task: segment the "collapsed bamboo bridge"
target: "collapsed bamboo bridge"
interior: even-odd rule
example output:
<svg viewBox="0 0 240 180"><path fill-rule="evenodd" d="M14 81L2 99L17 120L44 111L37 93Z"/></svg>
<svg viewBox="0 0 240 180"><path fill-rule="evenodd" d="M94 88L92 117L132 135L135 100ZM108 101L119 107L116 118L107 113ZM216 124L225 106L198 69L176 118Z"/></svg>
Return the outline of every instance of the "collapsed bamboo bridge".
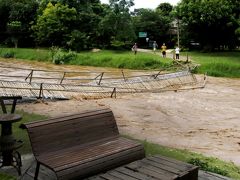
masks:
<svg viewBox="0 0 240 180"><path fill-rule="evenodd" d="M74 71L55 71L21 68L0 65L0 97L19 96L27 98L60 99L67 99L80 96L87 99L92 98L97 98L116 97L128 93L136 93L172 91L200 88L204 88L206 81L206 76L204 76L203 80L198 80L195 75L191 73L188 69L176 72L166 73L159 71L134 71L120 70L116 72L107 71L103 72L81 71L78 72Z"/></svg>

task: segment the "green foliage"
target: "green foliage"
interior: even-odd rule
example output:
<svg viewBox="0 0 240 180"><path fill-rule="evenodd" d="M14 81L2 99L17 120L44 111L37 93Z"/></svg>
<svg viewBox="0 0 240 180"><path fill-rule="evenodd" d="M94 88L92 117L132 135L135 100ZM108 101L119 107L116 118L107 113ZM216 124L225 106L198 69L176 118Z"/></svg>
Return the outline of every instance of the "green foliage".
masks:
<svg viewBox="0 0 240 180"><path fill-rule="evenodd" d="M124 47L125 43L121 41L116 40L112 40L114 41L111 41L111 46L115 48L113 49L122 49Z"/></svg>
<svg viewBox="0 0 240 180"><path fill-rule="evenodd" d="M67 43L68 47L69 47L74 50L79 51L85 49L87 49L88 44L90 46L91 46L89 42L89 38L90 39L85 32L82 32L78 30L73 30L70 35L70 36L69 40L70 39Z"/></svg>
<svg viewBox="0 0 240 180"><path fill-rule="evenodd" d="M222 52L208 53L192 52L188 52L190 59L192 59L197 63L201 65L196 69L198 73L206 73L211 76L222 77L230 77L239 78L240 76L240 52Z"/></svg>
<svg viewBox="0 0 240 180"><path fill-rule="evenodd" d="M38 3L36 0L1 0L0 3L0 38L2 43L3 41L9 45L13 45L11 44L14 43L16 47L18 44L25 45L31 45L28 43L32 43L32 39L30 36L30 28L31 24L35 19ZM10 40L14 40L13 42Z"/></svg>
<svg viewBox="0 0 240 180"><path fill-rule="evenodd" d="M44 61L51 61L51 55L48 50L42 49L34 49L20 48L16 49L8 48L1 48L1 56L6 53L10 52L14 52L14 56L16 59L27 60Z"/></svg>
<svg viewBox="0 0 240 180"><path fill-rule="evenodd" d="M225 169L223 169L217 166L218 165L212 165L208 163L212 161L212 159L211 158L201 159L198 157L193 157L195 158L191 158L188 162L189 163L200 167L200 169L211 172L225 176L228 176L228 171Z"/></svg>
<svg viewBox="0 0 240 180"><path fill-rule="evenodd" d="M50 44L62 46L67 46L66 42L69 40L65 38L70 36L72 30L72 26L71 26L77 19L76 17L77 13L75 8L70 8L66 5L61 5L63 4L58 3L54 5L52 3L48 3L47 7L44 10L42 15L38 16L36 25L33 25L32 28L34 31L36 39L40 44Z"/></svg>
<svg viewBox="0 0 240 180"><path fill-rule="evenodd" d="M16 180L17 178L13 176L6 174L0 173L0 179L3 180Z"/></svg>
<svg viewBox="0 0 240 180"><path fill-rule="evenodd" d="M55 64L66 64L72 60L75 60L77 55L77 54L71 51L66 52L63 50L59 48L56 53L53 53L55 54L51 57L53 58L52 61Z"/></svg>
<svg viewBox="0 0 240 180"><path fill-rule="evenodd" d="M200 43L203 47L207 46L206 50L211 51L216 48L220 49L223 45L228 46L229 50L237 44L237 37L235 33L236 29L240 27L240 22L238 21L239 17L239 10L235 10L240 5L239 1L219 0L210 0L206 1L202 0L198 1L192 0L182 0L178 5L176 9L177 14L176 15L181 21L183 37L189 41L193 40Z"/></svg>
<svg viewBox="0 0 240 180"><path fill-rule="evenodd" d="M171 13L173 9L173 6L169 3L163 3L159 4L159 6L157 8L157 10L160 10L163 15L166 16L170 16Z"/></svg>
<svg viewBox="0 0 240 180"><path fill-rule="evenodd" d="M133 23L130 14L129 9L133 4L132 0L127 1L119 0L113 0L111 1L110 2L110 9L107 10L107 14L103 17L99 25L100 32L100 36L102 40L101 43L106 46L112 45L115 47L125 46L125 43L131 41L129 42L133 42L136 38L136 35L135 35Z"/></svg>
<svg viewBox="0 0 240 180"><path fill-rule="evenodd" d="M99 46L99 41L101 41L100 34L98 26L102 16L104 15L103 7L101 5L99 0L86 0L82 1L74 0L41 0L41 1L38 13L38 21L45 16L44 13L48 7L50 2L51 2L54 7L58 5L65 6L72 10L73 9L75 10L74 14L69 14L65 16L73 19L67 22L66 22L64 18L58 18L54 19L53 17L59 16L59 13L66 14L67 10L66 8L64 13L63 11L56 14L51 15L50 23L54 23L49 27L56 25L58 26L49 30L56 32L52 33L52 37L51 41L47 41L47 38L45 39L46 41L43 42L37 41L43 45L48 46L56 45L60 47L68 48L74 50L79 51L83 49L88 49ZM40 37L40 34L45 35L39 31L37 35L35 30L36 37ZM47 23L44 20L43 23ZM45 29L48 27L46 25ZM35 26L32 27L35 29ZM45 17L48 19L49 17Z"/></svg>
<svg viewBox="0 0 240 180"><path fill-rule="evenodd" d="M12 21L7 24L9 31L14 31L12 32L19 31L21 27L21 22L19 21Z"/></svg>
<svg viewBox="0 0 240 180"><path fill-rule="evenodd" d="M139 10L138 11L137 16L133 17L135 32L137 34L140 32L147 32L150 41L156 41L159 45L166 42L167 46L173 46L174 43L171 38L170 31L171 23L173 19L170 15L165 15L162 13L167 13L160 10L155 11L150 9L141 9ZM144 37L144 41L140 39L138 44L142 45L140 46L146 45L146 42Z"/></svg>
<svg viewBox="0 0 240 180"><path fill-rule="evenodd" d="M135 56L132 52L126 51L102 51L98 52L94 52L96 53L89 52L85 52L79 53L76 59L69 62L69 64L76 65L94 66L105 67L125 68L128 69L157 69L170 66L172 62L159 56L154 54L144 53L138 52Z"/></svg>
<svg viewBox="0 0 240 180"><path fill-rule="evenodd" d="M15 53L14 52L14 51L9 50L9 51L1 53L1 57L6 58L14 58Z"/></svg>

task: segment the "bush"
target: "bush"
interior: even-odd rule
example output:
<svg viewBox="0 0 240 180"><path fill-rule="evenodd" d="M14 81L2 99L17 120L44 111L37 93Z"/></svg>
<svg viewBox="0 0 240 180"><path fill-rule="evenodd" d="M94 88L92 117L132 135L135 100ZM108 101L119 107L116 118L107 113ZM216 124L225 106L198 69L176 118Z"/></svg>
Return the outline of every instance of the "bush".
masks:
<svg viewBox="0 0 240 180"><path fill-rule="evenodd" d="M8 51L10 52L4 52L1 56L4 58L14 58L15 54L13 51Z"/></svg>
<svg viewBox="0 0 240 180"><path fill-rule="evenodd" d="M212 160L208 159L202 159L195 157L197 158L192 158L187 162L189 163L200 167L200 169L211 172L225 176L228 176L228 172L226 170L215 165L211 165L210 161Z"/></svg>
<svg viewBox="0 0 240 180"><path fill-rule="evenodd" d="M65 52L63 50L59 49L54 53L53 52L52 58L52 62L55 64L65 64L69 62L70 60L74 60L77 56L77 54L76 53L71 51Z"/></svg>

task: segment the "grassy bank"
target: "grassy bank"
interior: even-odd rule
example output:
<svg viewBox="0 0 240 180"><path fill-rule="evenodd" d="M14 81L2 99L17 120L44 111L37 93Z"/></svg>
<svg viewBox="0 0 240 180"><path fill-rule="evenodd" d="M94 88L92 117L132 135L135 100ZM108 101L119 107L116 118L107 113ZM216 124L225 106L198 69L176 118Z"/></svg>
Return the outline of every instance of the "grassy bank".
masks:
<svg viewBox="0 0 240 180"><path fill-rule="evenodd" d="M115 51L103 50L98 52L85 51L83 52L77 53L75 57L65 63L65 64L78 65L88 66L107 67L119 68L132 69L160 69L168 67L172 65L171 59L162 58L161 56L153 54L138 52L136 56L130 51ZM14 55L14 58L24 60L33 60L43 62L47 62L52 63L52 58L51 51L47 49L30 49L20 48L16 49L8 48L0 48L0 56L3 57L6 55Z"/></svg>
<svg viewBox="0 0 240 180"><path fill-rule="evenodd" d="M146 152L146 155L149 156L158 154L169 157L200 166L201 168L202 169L208 171L217 173L226 176L236 179L240 179L240 167L237 166L232 163L225 162L216 158L207 157L200 154L195 153L187 151L188 150L182 150L171 148L165 147L157 144L151 143L146 141L138 140L139 141L143 144ZM14 136L24 141L24 145L20 150L21 154L30 153L31 149L30 144L26 130L23 130L18 127L22 123L44 119L47 117L35 114L30 114L22 111L18 111L15 113L21 114L23 118L20 122L14 123L13 130ZM1 174L0 172L0 179L7 180L14 179L16 178L9 175ZM132 137L127 137L130 138Z"/></svg>
<svg viewBox="0 0 240 180"><path fill-rule="evenodd" d="M171 67L173 65L172 60L167 58L163 58L159 55L148 53L138 52L136 56L130 51L119 51L101 50L103 51L96 52L86 51L75 54L74 58L71 59L65 62L65 64L77 65L90 66L107 67L131 69L163 69ZM196 72L201 73L201 74L207 72L207 74L211 76L222 77L229 77L240 78L240 52L219 52L211 53L189 52L184 52L180 54L183 56L188 53L189 57L196 63L201 65ZM16 59L26 60L30 60L46 62L52 63L52 55L50 49L28 49L20 48L16 49L10 48L0 48L0 56L10 55L14 55Z"/></svg>
<svg viewBox="0 0 240 180"><path fill-rule="evenodd" d="M218 77L228 77L239 78L240 76L240 52L223 52L205 53L195 52L192 52L188 53L191 59L195 62L201 65L198 70L199 73L203 73L207 72L208 75Z"/></svg>

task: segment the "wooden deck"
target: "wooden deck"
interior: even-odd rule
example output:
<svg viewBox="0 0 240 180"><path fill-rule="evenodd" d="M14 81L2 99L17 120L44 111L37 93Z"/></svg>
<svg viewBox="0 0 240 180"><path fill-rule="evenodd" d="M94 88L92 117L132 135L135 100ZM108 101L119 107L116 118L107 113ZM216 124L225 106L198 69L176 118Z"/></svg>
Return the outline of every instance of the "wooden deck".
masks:
<svg viewBox="0 0 240 180"><path fill-rule="evenodd" d="M33 180L36 164L32 155L23 155L23 165L22 170L23 174L28 168L28 174L25 173L20 179L23 180ZM198 175L198 180L231 180L231 178L226 177L216 174L199 170ZM43 167L40 169L39 180L55 180L57 179L54 173L50 170L46 168ZM2 168L4 169L0 169L0 172L3 173L3 172L9 174L16 176L18 176L17 171L13 168ZM123 179L126 180L128 179Z"/></svg>
<svg viewBox="0 0 240 180"><path fill-rule="evenodd" d="M85 180L119 180L123 179L130 180L187 180L185 179L192 180L197 180L198 178L198 167L190 164L172 159L157 155L159 156L154 156L145 158L141 160L135 161L131 163L122 166L118 168L116 168L105 173L88 178Z"/></svg>

